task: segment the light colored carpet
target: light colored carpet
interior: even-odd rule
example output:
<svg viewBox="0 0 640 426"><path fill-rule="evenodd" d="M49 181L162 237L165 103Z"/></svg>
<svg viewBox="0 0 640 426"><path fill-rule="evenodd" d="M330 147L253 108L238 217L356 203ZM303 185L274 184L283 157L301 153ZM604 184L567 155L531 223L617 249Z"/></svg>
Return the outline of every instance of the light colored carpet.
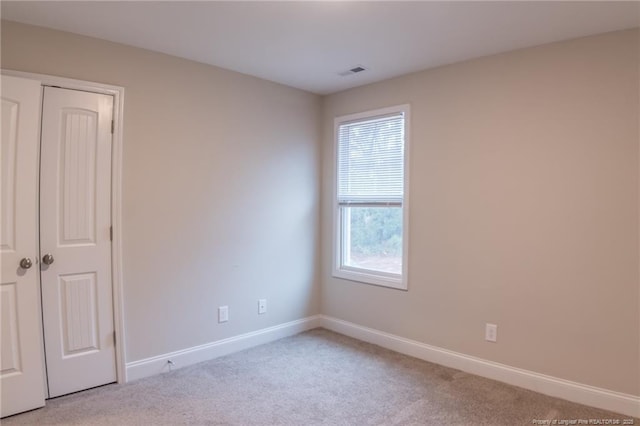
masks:
<svg viewBox="0 0 640 426"><path fill-rule="evenodd" d="M110 385L47 401L47 407L1 420L4 426L23 425L174 425L180 424L211 425L530 425L537 419L618 419L622 425L623 416L567 402L402 355L322 329L317 329L241 352L124 385Z"/></svg>

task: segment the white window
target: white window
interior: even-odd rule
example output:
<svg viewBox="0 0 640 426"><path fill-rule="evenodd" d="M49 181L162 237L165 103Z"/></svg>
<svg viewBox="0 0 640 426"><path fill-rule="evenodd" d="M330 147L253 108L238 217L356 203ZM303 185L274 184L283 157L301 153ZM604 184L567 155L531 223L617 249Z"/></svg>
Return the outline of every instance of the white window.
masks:
<svg viewBox="0 0 640 426"><path fill-rule="evenodd" d="M402 289L407 289L408 206L407 197L408 112L408 105L335 118L336 144L335 231L333 276L366 283Z"/></svg>

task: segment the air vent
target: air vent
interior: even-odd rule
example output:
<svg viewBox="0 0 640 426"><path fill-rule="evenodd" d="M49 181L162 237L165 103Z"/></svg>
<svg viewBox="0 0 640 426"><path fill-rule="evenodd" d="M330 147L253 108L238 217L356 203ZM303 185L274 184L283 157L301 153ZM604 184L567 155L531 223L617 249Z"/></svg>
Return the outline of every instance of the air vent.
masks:
<svg viewBox="0 0 640 426"><path fill-rule="evenodd" d="M346 76L362 72L366 70L366 68L360 65L358 65L346 71L344 71L337 74L341 76Z"/></svg>

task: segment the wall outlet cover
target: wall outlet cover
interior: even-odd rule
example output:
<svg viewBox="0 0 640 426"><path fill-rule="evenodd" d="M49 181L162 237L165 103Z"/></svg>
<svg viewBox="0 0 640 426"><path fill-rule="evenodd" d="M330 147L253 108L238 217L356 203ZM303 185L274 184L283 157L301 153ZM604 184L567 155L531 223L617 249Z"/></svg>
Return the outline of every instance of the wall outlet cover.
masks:
<svg viewBox="0 0 640 426"><path fill-rule="evenodd" d="M497 342L497 326L496 324L486 323L485 334L485 340L491 342Z"/></svg>
<svg viewBox="0 0 640 426"><path fill-rule="evenodd" d="M228 310L228 306L222 306L218 308L218 322L220 323L227 322L229 318Z"/></svg>

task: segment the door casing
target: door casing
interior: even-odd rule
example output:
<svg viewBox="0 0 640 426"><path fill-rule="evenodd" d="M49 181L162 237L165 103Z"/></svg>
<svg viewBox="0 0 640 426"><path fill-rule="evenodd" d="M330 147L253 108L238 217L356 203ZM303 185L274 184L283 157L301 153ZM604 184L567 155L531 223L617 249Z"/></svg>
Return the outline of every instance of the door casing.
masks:
<svg viewBox="0 0 640 426"><path fill-rule="evenodd" d="M117 383L123 383L127 381L126 373L124 311L124 304L122 254L122 169L123 135L124 87L54 76L2 69L1 73L5 75L25 78L40 81L42 86L54 86L66 89L71 89L110 95L114 96L114 108L113 113L114 127L112 145L111 184L111 213L113 233L111 252L111 271L113 290L113 299L116 361Z"/></svg>

